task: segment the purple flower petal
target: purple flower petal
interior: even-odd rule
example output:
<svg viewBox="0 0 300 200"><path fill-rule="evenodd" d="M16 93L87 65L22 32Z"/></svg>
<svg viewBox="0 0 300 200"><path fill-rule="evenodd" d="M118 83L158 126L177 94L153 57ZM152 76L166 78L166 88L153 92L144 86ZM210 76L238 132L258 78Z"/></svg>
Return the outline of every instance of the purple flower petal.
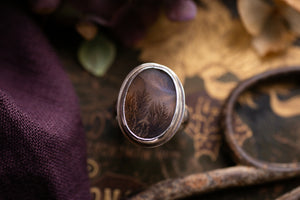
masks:
<svg viewBox="0 0 300 200"><path fill-rule="evenodd" d="M35 13L42 14L49 14L56 10L56 9L60 3L60 0L29 0L29 3L31 8Z"/></svg>
<svg viewBox="0 0 300 200"><path fill-rule="evenodd" d="M159 1L149 0L142 1L136 1L130 3L114 16L112 23L112 31L125 45L130 46L134 45L141 39L142 39L145 34L147 29L150 25L154 23L158 16L159 15L160 7Z"/></svg>
<svg viewBox="0 0 300 200"><path fill-rule="evenodd" d="M173 21L187 21L193 19L194 19L197 13L197 7L196 3L192 0L166 0L165 11L168 18Z"/></svg>
<svg viewBox="0 0 300 200"><path fill-rule="evenodd" d="M127 4L127 0L88 0L84 1L80 0L69 0L70 3L76 8L82 12L86 15L87 14L92 16L96 16L104 20L110 21L111 19L118 11L120 9L125 5Z"/></svg>

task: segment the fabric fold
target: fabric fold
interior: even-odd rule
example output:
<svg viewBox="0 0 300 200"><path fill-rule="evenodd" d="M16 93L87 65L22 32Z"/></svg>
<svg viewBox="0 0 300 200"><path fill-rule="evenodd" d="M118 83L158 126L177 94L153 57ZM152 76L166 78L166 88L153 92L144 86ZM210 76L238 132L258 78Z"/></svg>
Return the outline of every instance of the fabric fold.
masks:
<svg viewBox="0 0 300 200"><path fill-rule="evenodd" d="M79 199L84 200L90 199L89 188L89 183L86 166L86 152L85 137L81 122L78 100L71 83L66 75L58 58L40 29L21 9L3 3L0 7L0 124L0 199Z"/></svg>

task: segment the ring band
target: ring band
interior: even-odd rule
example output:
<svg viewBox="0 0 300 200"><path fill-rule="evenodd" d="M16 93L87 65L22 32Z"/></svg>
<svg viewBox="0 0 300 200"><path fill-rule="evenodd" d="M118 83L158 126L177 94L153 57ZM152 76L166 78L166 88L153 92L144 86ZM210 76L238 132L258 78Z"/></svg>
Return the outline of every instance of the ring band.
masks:
<svg viewBox="0 0 300 200"><path fill-rule="evenodd" d="M186 124L188 117L188 110L185 105L185 96L182 84L176 74L172 70L165 66L154 63L146 63L136 67L128 74L123 83L120 90L117 103L117 119L121 130L126 137L133 143L147 147L154 147L159 146L167 142L174 136L176 132Z"/></svg>

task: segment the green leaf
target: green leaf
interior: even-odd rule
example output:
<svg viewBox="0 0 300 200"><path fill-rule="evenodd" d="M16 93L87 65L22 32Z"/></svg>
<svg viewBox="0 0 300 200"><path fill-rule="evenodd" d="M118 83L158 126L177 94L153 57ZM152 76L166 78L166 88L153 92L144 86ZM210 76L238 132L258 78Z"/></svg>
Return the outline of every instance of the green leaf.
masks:
<svg viewBox="0 0 300 200"><path fill-rule="evenodd" d="M94 75L99 77L104 75L108 69L111 65L115 57L116 52L114 44L109 40L102 35L98 35L92 40L88 41L84 41L81 45L78 52L78 57L79 61L84 68L89 72Z"/></svg>

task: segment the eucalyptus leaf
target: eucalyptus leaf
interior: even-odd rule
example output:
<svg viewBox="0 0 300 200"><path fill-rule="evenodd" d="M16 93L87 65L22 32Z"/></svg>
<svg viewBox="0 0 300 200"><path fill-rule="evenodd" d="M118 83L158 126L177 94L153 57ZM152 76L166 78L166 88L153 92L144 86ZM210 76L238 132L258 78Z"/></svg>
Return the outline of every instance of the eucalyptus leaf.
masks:
<svg viewBox="0 0 300 200"><path fill-rule="evenodd" d="M89 72L94 75L98 77L103 76L111 65L114 59L116 54L116 50L114 44L109 40L102 35L98 35L92 40L87 41L87 40L82 43L79 49L78 53L78 57L79 61L84 68Z"/></svg>

